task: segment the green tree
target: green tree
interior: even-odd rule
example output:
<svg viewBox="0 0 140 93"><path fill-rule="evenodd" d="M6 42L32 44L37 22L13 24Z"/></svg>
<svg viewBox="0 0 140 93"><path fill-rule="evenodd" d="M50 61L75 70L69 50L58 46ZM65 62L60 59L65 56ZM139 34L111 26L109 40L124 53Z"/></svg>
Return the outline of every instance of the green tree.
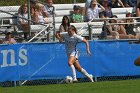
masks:
<svg viewBox="0 0 140 93"><path fill-rule="evenodd" d="M0 6L12 6L21 5L25 2L27 2L27 0L0 0ZM54 3L57 4L61 4L74 3L74 0L58 0L54 0ZM84 3L86 1L84 0L75 0L77 3ZM45 3L45 0L39 0L40 2Z"/></svg>

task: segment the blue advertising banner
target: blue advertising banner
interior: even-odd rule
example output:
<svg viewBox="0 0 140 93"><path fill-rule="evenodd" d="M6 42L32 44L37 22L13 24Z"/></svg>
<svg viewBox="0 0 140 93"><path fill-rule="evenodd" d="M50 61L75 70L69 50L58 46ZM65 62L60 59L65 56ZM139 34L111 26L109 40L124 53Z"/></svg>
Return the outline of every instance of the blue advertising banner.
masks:
<svg viewBox="0 0 140 93"><path fill-rule="evenodd" d="M71 75L70 69L68 66L67 61L67 57L65 51L65 45L62 43L29 43L27 44L23 44L5 45L1 45L0 48L0 82L9 81L27 80L44 79L61 79L68 75ZM86 47L83 43L79 43L78 46L80 53L79 61L82 67L86 69L89 73L93 74L95 77L108 76L129 76L140 75L140 67L135 66L134 64L134 60L139 56L140 56L140 44L131 44L130 45L128 41L89 41L92 54L90 56L86 54ZM79 77L83 77L83 75L78 72L77 71L77 76Z"/></svg>
<svg viewBox="0 0 140 93"><path fill-rule="evenodd" d="M95 71L94 74L96 77L105 76L127 76L140 75L140 67L135 66L134 64L134 60L139 56L140 56L140 44L129 44L129 42L127 41L96 41L98 42L93 42L95 43L94 50L91 50L94 52L93 61L94 62L93 67L95 68L94 71Z"/></svg>

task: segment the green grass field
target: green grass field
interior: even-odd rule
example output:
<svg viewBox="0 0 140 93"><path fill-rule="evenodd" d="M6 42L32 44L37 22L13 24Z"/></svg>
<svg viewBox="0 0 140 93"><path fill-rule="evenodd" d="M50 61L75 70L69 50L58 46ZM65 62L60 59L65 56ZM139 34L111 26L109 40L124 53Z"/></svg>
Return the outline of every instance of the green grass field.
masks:
<svg viewBox="0 0 140 93"><path fill-rule="evenodd" d="M26 86L10 87L0 87L0 93L140 93L140 80L138 79L136 80L131 80L115 81L108 81L89 83L91 82L84 83L80 83L66 84L58 84L46 85L40 86L42 85L36 86Z"/></svg>

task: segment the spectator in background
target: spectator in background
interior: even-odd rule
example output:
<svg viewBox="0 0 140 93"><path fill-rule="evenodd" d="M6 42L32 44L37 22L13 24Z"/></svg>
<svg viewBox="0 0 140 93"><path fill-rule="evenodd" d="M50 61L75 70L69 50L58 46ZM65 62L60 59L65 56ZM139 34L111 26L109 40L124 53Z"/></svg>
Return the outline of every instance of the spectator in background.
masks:
<svg viewBox="0 0 140 93"><path fill-rule="evenodd" d="M136 6L137 1L135 0L121 0L124 6L127 7L133 7L135 10Z"/></svg>
<svg viewBox="0 0 140 93"><path fill-rule="evenodd" d="M121 0L124 1L124 6L127 7L135 7L136 5L136 0Z"/></svg>
<svg viewBox="0 0 140 93"><path fill-rule="evenodd" d="M107 0L102 0L101 5L106 9L104 11L100 13L101 18L107 17L105 18L109 17L109 18L113 15L111 9L111 7L109 5L109 1Z"/></svg>
<svg viewBox="0 0 140 93"><path fill-rule="evenodd" d="M110 29L111 31L115 31L119 33L119 39L135 39L136 37L135 36L131 34L127 34L126 31L125 27L123 26L125 25L119 24L113 24L115 25L110 25ZM121 23L123 21L119 21L116 19L115 18L119 18L115 15L114 15L110 18L114 18L109 21L111 22L109 23Z"/></svg>
<svg viewBox="0 0 140 93"><path fill-rule="evenodd" d="M92 0L86 0L85 5L86 8L89 8L90 4ZM98 2L103 1L101 0L95 0Z"/></svg>
<svg viewBox="0 0 140 93"><path fill-rule="evenodd" d="M86 12L87 21L90 21L95 18L99 18L99 13L104 11L105 9L103 6L98 3L97 2L96 0L92 0L88 9ZM98 8L98 6L99 6L99 7Z"/></svg>
<svg viewBox="0 0 140 93"><path fill-rule="evenodd" d="M18 14L18 27L17 25L18 29L25 31L24 32L24 39L27 39L29 32L28 19L27 21L28 17L27 8L27 4L23 4L23 6L22 4L19 11L20 11Z"/></svg>
<svg viewBox="0 0 140 93"><path fill-rule="evenodd" d="M136 17L140 17L140 0L138 3L137 1L136 13ZM135 19L138 21L136 22L140 22L140 18ZM138 23L137 26L140 26L140 23Z"/></svg>
<svg viewBox="0 0 140 93"><path fill-rule="evenodd" d="M130 6L127 1L128 0L121 0L122 4L123 2L124 7L130 7Z"/></svg>
<svg viewBox="0 0 140 93"><path fill-rule="evenodd" d="M46 16L50 18L45 18L44 20L49 23L52 23L53 22L52 26L55 26L54 21L55 23L55 7L53 5L53 0L45 0L45 4L44 5L46 10L45 11L47 12L48 16ZM48 37L48 41L49 41L50 35L48 32L47 37ZM48 27L47 32L49 29ZM49 20L50 19L52 20Z"/></svg>
<svg viewBox="0 0 140 93"><path fill-rule="evenodd" d="M77 5L74 5L73 10L74 10L71 16L71 19L72 23L76 23L81 22L83 21L82 16L80 12L80 9L81 7Z"/></svg>
<svg viewBox="0 0 140 93"><path fill-rule="evenodd" d="M16 42L16 40L12 37L12 33L8 31L6 31L5 34L5 38L2 40L3 44L15 44Z"/></svg>
<svg viewBox="0 0 140 93"><path fill-rule="evenodd" d="M135 34L133 27L134 29L134 24L130 24L128 23L133 23L134 21L134 19L130 18L131 19L126 19L126 23L127 23L129 24L125 24L126 33L128 34L132 34L132 35L136 36L136 32ZM126 17L132 17L132 13L128 11L127 10Z"/></svg>
<svg viewBox="0 0 140 93"><path fill-rule="evenodd" d="M42 5L41 12L42 13L45 18L46 16L47 18L48 14L46 11L46 7L42 4L38 2L40 1L36 0L30 0L30 10L31 18L33 18L35 12L35 8L36 4L41 4Z"/></svg>
<svg viewBox="0 0 140 93"><path fill-rule="evenodd" d="M63 16L61 26L60 24L59 31L58 31L55 33L67 32L69 27L70 27L70 21L68 17L69 16L64 15L66 16ZM62 42L63 40L64 39L59 39L59 42Z"/></svg>
<svg viewBox="0 0 140 93"><path fill-rule="evenodd" d="M139 1L136 8L136 16L139 17L140 17L140 1Z"/></svg>
<svg viewBox="0 0 140 93"><path fill-rule="evenodd" d="M67 32L70 25L70 21L68 17L68 16L65 15L64 17L63 15L62 22L59 28L59 32Z"/></svg>
<svg viewBox="0 0 140 93"><path fill-rule="evenodd" d="M111 8L116 8L123 7L124 8L125 7L122 2L121 0L111 0L110 4L109 4Z"/></svg>
<svg viewBox="0 0 140 93"><path fill-rule="evenodd" d="M85 5L85 14L86 14L88 9L90 6L90 4L92 0L86 0ZM88 18L84 17L84 21L87 21L87 19ZM101 0L96 0L99 1Z"/></svg>
<svg viewBox="0 0 140 93"><path fill-rule="evenodd" d="M86 0L85 5L85 14L87 13L87 9L89 8L91 1L92 0ZM87 17L85 16L84 19L84 21L87 21Z"/></svg>
<svg viewBox="0 0 140 93"><path fill-rule="evenodd" d="M99 39L119 39L119 33L116 31L112 30L112 28L109 28L112 26L106 24L109 24L109 22L110 21L106 20L105 19L104 24L102 28L102 31L99 37Z"/></svg>
<svg viewBox="0 0 140 93"><path fill-rule="evenodd" d="M28 21L28 17L27 8L27 4L25 4L21 5L21 6L20 10L21 9L19 13L18 14L18 18L19 16L18 20L20 24L26 24ZM26 21L26 19L27 19L27 20Z"/></svg>
<svg viewBox="0 0 140 93"><path fill-rule="evenodd" d="M42 4L38 3L35 5L35 12L33 18L35 22L35 24L43 24L47 23L44 19L44 17L42 13L42 9L44 6Z"/></svg>
<svg viewBox="0 0 140 93"><path fill-rule="evenodd" d="M33 17L35 12L35 8L36 4L40 4L38 0L30 0L30 14L32 21L33 19ZM41 11L44 17L47 17L48 15L47 11L46 13L46 8L42 3L42 7ZM21 7L18 9L18 14L19 14L22 12L21 9L22 11Z"/></svg>
<svg viewBox="0 0 140 93"><path fill-rule="evenodd" d="M53 17L54 13L55 15L55 10L53 4L53 0L46 0L45 9L46 7L46 12L48 13L48 17Z"/></svg>
<svg viewBox="0 0 140 93"><path fill-rule="evenodd" d="M38 1L34 0L30 0L30 12L31 18L32 20L35 12L35 6Z"/></svg>

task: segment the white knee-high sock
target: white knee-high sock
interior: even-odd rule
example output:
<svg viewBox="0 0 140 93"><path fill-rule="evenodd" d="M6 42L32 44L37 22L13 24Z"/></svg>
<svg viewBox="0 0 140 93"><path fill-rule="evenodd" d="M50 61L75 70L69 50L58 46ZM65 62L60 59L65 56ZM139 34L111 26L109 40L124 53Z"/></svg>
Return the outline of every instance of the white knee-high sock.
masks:
<svg viewBox="0 0 140 93"><path fill-rule="evenodd" d="M73 79L76 79L76 71L74 65L70 65L70 67L73 77Z"/></svg>
<svg viewBox="0 0 140 93"><path fill-rule="evenodd" d="M81 73L88 77L89 77L89 76L88 72L84 69L82 67L81 72Z"/></svg>

